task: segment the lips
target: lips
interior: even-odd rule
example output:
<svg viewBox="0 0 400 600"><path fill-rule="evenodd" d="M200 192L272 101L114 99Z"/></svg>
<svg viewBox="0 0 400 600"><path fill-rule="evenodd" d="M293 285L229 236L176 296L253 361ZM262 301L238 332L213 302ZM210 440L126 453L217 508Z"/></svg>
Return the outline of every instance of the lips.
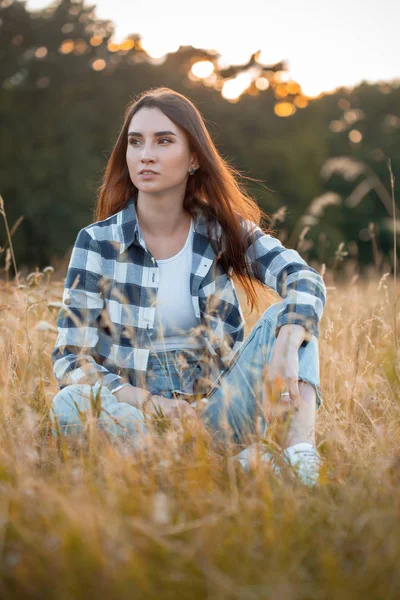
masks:
<svg viewBox="0 0 400 600"><path fill-rule="evenodd" d="M157 174L157 173L151 170L145 169L141 171L140 170L139 174Z"/></svg>

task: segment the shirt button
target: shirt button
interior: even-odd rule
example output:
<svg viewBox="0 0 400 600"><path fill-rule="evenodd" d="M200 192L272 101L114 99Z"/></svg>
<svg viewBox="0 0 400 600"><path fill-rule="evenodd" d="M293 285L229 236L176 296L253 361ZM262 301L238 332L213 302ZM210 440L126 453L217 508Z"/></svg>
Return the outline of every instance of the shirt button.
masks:
<svg viewBox="0 0 400 600"><path fill-rule="evenodd" d="M69 305L71 304L71 300L68 298L66 298L64 302L65 305Z"/></svg>

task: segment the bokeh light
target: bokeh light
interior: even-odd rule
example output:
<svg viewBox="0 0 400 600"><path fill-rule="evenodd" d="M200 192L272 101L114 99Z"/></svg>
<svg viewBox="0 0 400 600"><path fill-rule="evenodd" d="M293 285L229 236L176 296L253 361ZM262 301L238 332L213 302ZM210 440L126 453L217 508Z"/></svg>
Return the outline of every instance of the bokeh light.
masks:
<svg viewBox="0 0 400 600"><path fill-rule="evenodd" d="M362 141L362 137L363 137L360 131L354 129L350 131L348 135L349 139L352 143L359 143Z"/></svg>
<svg viewBox="0 0 400 600"><path fill-rule="evenodd" d="M101 59L96 59L92 64L92 66L93 70L98 71L100 71L104 69L106 65L106 64L105 60Z"/></svg>
<svg viewBox="0 0 400 600"><path fill-rule="evenodd" d="M46 57L48 53L48 49L45 47L38 47L35 53L36 58L40 59Z"/></svg>
<svg viewBox="0 0 400 600"><path fill-rule="evenodd" d="M308 106L309 102L309 101L306 97L302 95L299 95L294 98L293 103L296 107L301 108L305 108Z"/></svg>
<svg viewBox="0 0 400 600"><path fill-rule="evenodd" d="M96 47L102 44L103 40L103 37L99 36L92 36L90 39L90 44L94 47Z"/></svg>
<svg viewBox="0 0 400 600"><path fill-rule="evenodd" d="M112 42L108 42L107 47L110 53L111 52L116 52L120 49L120 45Z"/></svg>
<svg viewBox="0 0 400 600"><path fill-rule="evenodd" d="M296 112L296 108L292 103L288 102L280 102L276 104L275 103L274 110L275 114L280 117L287 117L292 115Z"/></svg>
<svg viewBox="0 0 400 600"><path fill-rule="evenodd" d="M128 51L134 48L135 44L134 40L130 39L127 39L120 44L120 50L123 51Z"/></svg>
<svg viewBox="0 0 400 600"><path fill-rule="evenodd" d="M60 47L59 50L62 54L68 54L72 52L74 48L74 41L70 39L68 39L63 42Z"/></svg>
<svg viewBox="0 0 400 600"><path fill-rule="evenodd" d="M72 32L74 28L74 25L71 23L65 23L61 28L61 32L65 34L68 34Z"/></svg>
<svg viewBox="0 0 400 600"><path fill-rule="evenodd" d="M339 133L346 129L346 126L342 121L338 120L334 120L330 122L329 127L333 133Z"/></svg>
<svg viewBox="0 0 400 600"><path fill-rule="evenodd" d="M48 87L50 82L50 79L47 77L42 77L37 80L36 85L39 89L44 89Z"/></svg>
<svg viewBox="0 0 400 600"><path fill-rule="evenodd" d="M270 84L267 78L263 77L257 77L255 81L255 84L258 90L259 89L260 91L264 91L269 88Z"/></svg>
<svg viewBox="0 0 400 600"><path fill-rule="evenodd" d="M226 99L232 101L239 99L240 95L248 88L251 83L251 78L249 74L245 73L240 73L236 78L227 80L224 84L222 90L222 96Z"/></svg>
<svg viewBox="0 0 400 600"><path fill-rule="evenodd" d="M191 70L193 74L196 77L200 79L204 79L208 77L212 74L214 70L214 66L212 62L210 61L199 61L195 63L192 66Z"/></svg>
<svg viewBox="0 0 400 600"><path fill-rule="evenodd" d="M75 40L74 51L73 49L74 54L78 55L82 55L86 52L87 48L87 45L85 41L83 40L77 40L76 42Z"/></svg>

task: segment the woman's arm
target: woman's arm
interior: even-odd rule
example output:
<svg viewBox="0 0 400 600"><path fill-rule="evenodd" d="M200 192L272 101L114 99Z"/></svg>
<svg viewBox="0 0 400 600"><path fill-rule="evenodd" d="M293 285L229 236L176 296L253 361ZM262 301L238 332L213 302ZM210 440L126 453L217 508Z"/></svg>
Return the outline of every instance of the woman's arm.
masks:
<svg viewBox="0 0 400 600"><path fill-rule="evenodd" d="M116 388L113 392L114 395L119 402L124 402L129 404L136 408L141 409L143 403L147 398L149 393L148 390L130 385L131 384L125 384L121 387Z"/></svg>
<svg viewBox="0 0 400 600"><path fill-rule="evenodd" d="M310 340L312 335L319 336L319 324L326 302L326 288L322 276L305 262L296 250L285 248L277 238L263 232L260 227L249 221L241 221L247 236L247 245L246 257L252 276L277 292L283 299L283 307L278 316L277 320L276 337L284 325L301 325L304 329L304 340L300 343L304 347ZM253 229L255 242L251 245L251 237L249 233Z"/></svg>
<svg viewBox="0 0 400 600"><path fill-rule="evenodd" d="M78 234L72 253L64 285L63 304L58 317L58 336L51 357L55 379L61 389L68 385L76 383L88 383L92 385L101 378L104 387L112 391L128 381L95 362L95 348L99 338L97 320L104 307L104 301L100 287L100 283L102 276L102 263L100 251L97 242L89 231L82 229Z"/></svg>

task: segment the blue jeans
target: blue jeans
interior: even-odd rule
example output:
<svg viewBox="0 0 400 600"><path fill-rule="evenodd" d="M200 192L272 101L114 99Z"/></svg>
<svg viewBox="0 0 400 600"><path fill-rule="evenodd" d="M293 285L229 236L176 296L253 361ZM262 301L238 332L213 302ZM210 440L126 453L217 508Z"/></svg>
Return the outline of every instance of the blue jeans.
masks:
<svg viewBox="0 0 400 600"><path fill-rule="evenodd" d="M204 349L171 350L159 353L150 353L146 378L147 387L157 388L163 396L173 399L183 397L198 404L200 418L219 442L231 441L236 444L246 443L247 435L257 433L256 419L260 419L261 431L265 433L267 424L263 415L262 402L262 378L264 367L270 362L274 346L277 315L283 304L279 302L270 306L258 320L227 368L221 371L213 366L208 357L203 355ZM56 416L62 433L83 431L82 415L91 405L90 395L101 394L101 410L98 420L99 427L118 437L127 437L147 431L143 412L129 404L117 401L116 397L98 381L95 385L73 384L62 389L53 400L53 436L56 435L54 420ZM317 337L313 336L308 344L298 349L299 365L299 379L308 382L315 388L317 409L322 405L319 374L319 354Z"/></svg>

